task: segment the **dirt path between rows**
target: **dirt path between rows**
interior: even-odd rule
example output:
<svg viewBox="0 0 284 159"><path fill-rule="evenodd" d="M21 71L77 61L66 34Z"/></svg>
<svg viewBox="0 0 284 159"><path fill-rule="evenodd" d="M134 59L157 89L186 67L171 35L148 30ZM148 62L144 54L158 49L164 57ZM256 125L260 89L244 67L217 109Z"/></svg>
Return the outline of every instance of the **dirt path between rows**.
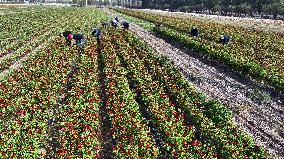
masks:
<svg viewBox="0 0 284 159"><path fill-rule="evenodd" d="M179 69L185 78L193 84L197 91L205 93L208 98L212 99L216 99L222 103L233 112L235 123L243 130L252 135L257 143L265 146L271 155L276 158L284 159L284 136L283 127L284 129L283 97L277 95L273 95L265 88L258 86L260 85L249 80L239 80L243 78L238 76L217 66L213 66L209 63L195 56L192 50L180 47L174 44L171 44L160 38L154 35L145 29L135 24L130 23L130 30L147 43L147 45L154 49L158 53L167 57L172 62L175 67Z"/></svg>

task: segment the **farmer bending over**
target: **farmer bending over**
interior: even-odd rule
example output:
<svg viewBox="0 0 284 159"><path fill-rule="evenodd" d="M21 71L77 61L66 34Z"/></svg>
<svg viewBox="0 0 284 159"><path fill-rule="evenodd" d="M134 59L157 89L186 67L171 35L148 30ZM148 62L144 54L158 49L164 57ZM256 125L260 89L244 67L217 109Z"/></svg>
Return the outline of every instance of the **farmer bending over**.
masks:
<svg viewBox="0 0 284 159"><path fill-rule="evenodd" d="M64 37L66 42L65 43L65 44L70 46L71 44L71 40L69 40L68 35L73 33L70 31L66 31L61 34L59 35Z"/></svg>
<svg viewBox="0 0 284 159"><path fill-rule="evenodd" d="M192 26L191 30L191 34L190 32L191 36L196 37L198 36L198 29L194 26Z"/></svg>
<svg viewBox="0 0 284 159"><path fill-rule="evenodd" d="M222 34L224 35L221 35L220 39L220 43L224 44L223 45L227 44L230 40L230 36L226 34Z"/></svg>
<svg viewBox="0 0 284 159"><path fill-rule="evenodd" d="M116 16L115 19L118 23L119 21L118 16Z"/></svg>
<svg viewBox="0 0 284 159"><path fill-rule="evenodd" d="M102 27L106 28L108 26L108 22L101 22Z"/></svg>
<svg viewBox="0 0 284 159"><path fill-rule="evenodd" d="M71 42L72 39L74 39L77 45L82 49L84 48L84 42L85 44L84 38L82 34L78 33L79 34L70 34L69 33L68 38Z"/></svg>
<svg viewBox="0 0 284 159"><path fill-rule="evenodd" d="M93 38L94 37L96 37L97 41L100 41L101 35L101 30L97 28L93 28L92 31Z"/></svg>
<svg viewBox="0 0 284 159"><path fill-rule="evenodd" d="M156 23L155 25L155 29L156 28L158 29L162 27L161 23Z"/></svg>
<svg viewBox="0 0 284 159"><path fill-rule="evenodd" d="M128 31L129 27L129 23L125 21L124 21L121 23L123 27L123 29L127 29Z"/></svg>
<svg viewBox="0 0 284 159"><path fill-rule="evenodd" d="M116 21L115 19L111 21L111 25L116 29L118 26L118 21Z"/></svg>

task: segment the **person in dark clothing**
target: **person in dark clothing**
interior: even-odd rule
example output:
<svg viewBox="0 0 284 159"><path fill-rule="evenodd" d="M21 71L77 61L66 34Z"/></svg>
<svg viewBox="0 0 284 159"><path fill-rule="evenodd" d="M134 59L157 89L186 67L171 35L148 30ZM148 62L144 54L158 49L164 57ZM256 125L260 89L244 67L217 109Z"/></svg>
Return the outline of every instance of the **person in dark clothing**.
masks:
<svg viewBox="0 0 284 159"><path fill-rule="evenodd" d="M83 35L78 33L79 34L69 34L68 38L71 42L72 39L74 39L77 45L82 49L84 48L84 43L85 43Z"/></svg>
<svg viewBox="0 0 284 159"><path fill-rule="evenodd" d="M198 36L198 30L194 25L191 29L191 34L190 32L191 36L196 37Z"/></svg>
<svg viewBox="0 0 284 159"><path fill-rule="evenodd" d="M96 28L94 28L93 27L92 32L93 37L96 37L97 41L100 41L101 34L102 34L100 29Z"/></svg>
<svg viewBox="0 0 284 159"><path fill-rule="evenodd" d="M101 22L102 27L106 28L108 26L108 22Z"/></svg>
<svg viewBox="0 0 284 159"><path fill-rule="evenodd" d="M115 19L118 23L119 21L118 16L116 16Z"/></svg>
<svg viewBox="0 0 284 159"><path fill-rule="evenodd" d="M118 26L118 22L116 20L112 20L111 23L112 26L116 29Z"/></svg>
<svg viewBox="0 0 284 159"><path fill-rule="evenodd" d="M161 28L162 27L161 23L156 23L155 26L157 29Z"/></svg>
<svg viewBox="0 0 284 159"><path fill-rule="evenodd" d="M128 31L129 27L129 23L125 21L124 21L121 23L123 27L123 29L127 29Z"/></svg>
<svg viewBox="0 0 284 159"><path fill-rule="evenodd" d="M220 39L220 43L224 44L223 45L227 44L230 40L230 36L226 34L222 34L224 35L221 35Z"/></svg>
<svg viewBox="0 0 284 159"><path fill-rule="evenodd" d="M66 31L62 33L61 36L63 36L65 39L66 43L65 44L70 46L71 44L71 40L69 40L68 35L73 33L70 31Z"/></svg>

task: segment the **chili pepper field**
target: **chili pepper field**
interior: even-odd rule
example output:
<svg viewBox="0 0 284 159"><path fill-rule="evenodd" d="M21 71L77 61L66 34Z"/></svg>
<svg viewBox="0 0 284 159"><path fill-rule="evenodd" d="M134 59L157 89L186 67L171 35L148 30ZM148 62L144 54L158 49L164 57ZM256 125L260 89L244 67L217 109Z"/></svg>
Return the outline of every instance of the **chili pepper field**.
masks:
<svg viewBox="0 0 284 159"><path fill-rule="evenodd" d="M142 158L153 159L157 158L184 159L257 159L273 158L263 146L256 143L253 137L240 129L232 120L233 116L232 112L219 102L208 98L203 94L198 92L192 84L182 76L182 74L166 57L156 53L130 30L124 30L120 27L116 30L110 26L101 29L103 34L100 43L90 33L90 29L103 21L110 21L111 17L101 8L45 7L35 6L23 8L1 8L0 15L0 74L0 159L17 158L72 158L129 159ZM218 52L219 45L214 48L209 45L205 50L200 44L208 41L197 40L189 43L189 39L180 40L181 36L172 34L167 28L157 31L200 49L231 66L233 66L247 74L258 75L263 72L262 78L277 89L283 89L282 74L276 72L284 71L280 59L276 53L271 57L276 59L273 64L271 60L261 61L260 57L254 56L248 56L240 59L234 58L246 53L235 54L232 61L227 61L232 57L223 52L215 56L212 52ZM66 30L83 33L86 42L84 50L80 50L74 43L70 47L65 45L65 39L58 34ZM240 49L245 48L249 45L246 41L237 43ZM278 48L271 46L271 50L277 52L282 46L282 42ZM136 17L142 16L135 12L128 12ZM252 65L247 65L248 60L256 60ZM154 16L146 15L147 20L153 20ZM272 75L268 73L270 69L275 70ZM165 20L171 25L176 22ZM265 70L257 66L260 65L265 66ZM173 29L182 29L181 25ZM259 45L260 52L263 45Z"/></svg>

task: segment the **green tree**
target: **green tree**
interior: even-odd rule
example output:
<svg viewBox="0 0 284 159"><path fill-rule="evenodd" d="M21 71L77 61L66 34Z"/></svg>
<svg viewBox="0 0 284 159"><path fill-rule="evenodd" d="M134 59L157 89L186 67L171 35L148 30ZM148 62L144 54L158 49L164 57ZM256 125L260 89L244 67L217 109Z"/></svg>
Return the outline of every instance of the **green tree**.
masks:
<svg viewBox="0 0 284 159"><path fill-rule="evenodd" d="M251 13L253 10L251 5L245 2L246 3L241 3L240 5L236 6L235 12L236 11L238 13L242 13L247 14Z"/></svg>

